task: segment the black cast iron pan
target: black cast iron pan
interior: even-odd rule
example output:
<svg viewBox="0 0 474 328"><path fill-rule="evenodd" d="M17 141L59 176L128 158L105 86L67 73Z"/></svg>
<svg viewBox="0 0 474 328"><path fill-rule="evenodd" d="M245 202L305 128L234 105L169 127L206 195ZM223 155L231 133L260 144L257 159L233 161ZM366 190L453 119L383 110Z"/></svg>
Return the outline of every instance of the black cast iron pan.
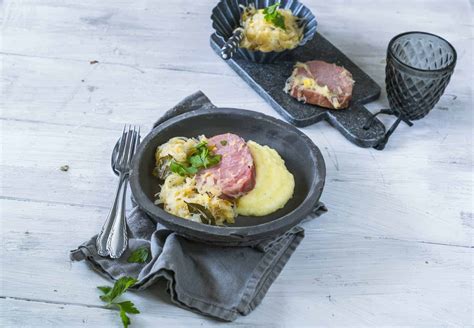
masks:
<svg viewBox="0 0 474 328"><path fill-rule="evenodd" d="M136 202L153 220L176 232L189 238L215 244L232 246L253 244L259 241L284 233L309 215L318 205L325 181L325 165L321 152L309 138L295 127L278 119L253 111L230 108L210 108L191 111L163 121L150 132L141 143L134 158L130 180L131 189ZM247 140L253 140L260 144L269 146L277 150L284 160L288 169L295 177L295 191L293 197L284 208L264 217L251 217L237 216L235 224L222 227L203 224L177 217L166 212L154 203L155 195L159 190L160 181L152 175L155 163L155 153L157 146L176 136L194 137L203 134L209 137L227 132L234 133Z"/></svg>

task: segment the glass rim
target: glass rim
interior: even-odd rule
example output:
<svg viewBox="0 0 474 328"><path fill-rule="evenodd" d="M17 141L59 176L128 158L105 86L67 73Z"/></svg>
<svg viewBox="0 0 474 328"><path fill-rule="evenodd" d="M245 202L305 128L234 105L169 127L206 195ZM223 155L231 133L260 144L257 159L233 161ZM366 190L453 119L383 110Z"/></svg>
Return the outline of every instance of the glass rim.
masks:
<svg viewBox="0 0 474 328"><path fill-rule="evenodd" d="M446 71L453 70L457 60L457 53L455 49L450 42L443 38L435 34L430 33L421 31L409 31L397 35L392 38L389 42L388 47L388 51L392 58L397 61L400 65L404 66L416 71L423 72L441 72ZM437 69L424 69L415 67L406 63L402 61L393 53L392 46L395 41L401 37L410 34L420 34L429 35L441 40L445 42L451 49L453 53L453 59L451 63L445 67Z"/></svg>

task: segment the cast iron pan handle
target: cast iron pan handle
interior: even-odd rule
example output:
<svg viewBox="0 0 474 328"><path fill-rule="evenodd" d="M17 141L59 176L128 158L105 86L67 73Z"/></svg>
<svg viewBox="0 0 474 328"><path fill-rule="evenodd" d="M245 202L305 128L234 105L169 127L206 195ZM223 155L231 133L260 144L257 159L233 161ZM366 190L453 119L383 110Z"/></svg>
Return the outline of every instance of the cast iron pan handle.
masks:
<svg viewBox="0 0 474 328"><path fill-rule="evenodd" d="M165 112L165 114L154 123L153 128L155 128L159 125L172 118L179 115L196 110L203 109L211 109L216 107L202 91L198 91L193 94L187 97L175 106L169 110ZM327 209L323 203L319 202L312 211L318 216L327 211Z"/></svg>
<svg viewBox="0 0 474 328"><path fill-rule="evenodd" d="M157 126L174 117L185 113L200 109L204 109L217 108L202 91L198 91L193 94L185 98L175 106L164 113L164 115L159 118L153 125L153 129L157 127Z"/></svg>

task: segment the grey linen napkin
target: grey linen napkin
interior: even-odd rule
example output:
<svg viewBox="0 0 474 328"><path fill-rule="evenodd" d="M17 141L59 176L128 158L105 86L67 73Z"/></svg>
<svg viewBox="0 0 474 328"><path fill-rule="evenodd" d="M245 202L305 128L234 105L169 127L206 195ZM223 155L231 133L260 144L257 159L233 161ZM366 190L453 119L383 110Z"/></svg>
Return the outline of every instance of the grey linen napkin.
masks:
<svg viewBox="0 0 474 328"><path fill-rule="evenodd" d="M95 245L96 235L70 253L71 261L85 261L94 269L107 278L116 280L124 276L130 276L139 280L133 289L143 290L159 279L165 279L172 302L186 309L227 321L233 321L240 315L247 315L261 302L268 289L281 271L305 235L301 227L294 227L280 236L262 242L253 246L225 247L189 240L159 225L155 225L145 213L135 206L130 212L127 218L129 229L129 248L120 259L115 260L99 256ZM214 107L207 97L200 91L188 97L164 115L154 126L171 117L191 110ZM142 246L150 247L152 258L148 263L128 263L127 259L134 250ZM328 210L321 202L311 217L317 217Z"/></svg>

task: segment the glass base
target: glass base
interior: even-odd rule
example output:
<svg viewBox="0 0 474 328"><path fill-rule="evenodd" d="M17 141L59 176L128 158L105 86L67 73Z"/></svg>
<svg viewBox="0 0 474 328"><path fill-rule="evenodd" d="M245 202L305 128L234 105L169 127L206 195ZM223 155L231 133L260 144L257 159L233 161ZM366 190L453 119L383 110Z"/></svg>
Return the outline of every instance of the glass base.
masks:
<svg viewBox="0 0 474 328"><path fill-rule="evenodd" d="M377 115L382 114L393 115L397 117L397 119L387 132L386 132L384 136L373 148L377 150L383 150L387 144L388 140L398 126L401 121L402 121L411 127L414 124L410 120L400 113L389 108L390 109L383 109L376 113L371 115L371 116L364 125L363 129L369 129Z"/></svg>

